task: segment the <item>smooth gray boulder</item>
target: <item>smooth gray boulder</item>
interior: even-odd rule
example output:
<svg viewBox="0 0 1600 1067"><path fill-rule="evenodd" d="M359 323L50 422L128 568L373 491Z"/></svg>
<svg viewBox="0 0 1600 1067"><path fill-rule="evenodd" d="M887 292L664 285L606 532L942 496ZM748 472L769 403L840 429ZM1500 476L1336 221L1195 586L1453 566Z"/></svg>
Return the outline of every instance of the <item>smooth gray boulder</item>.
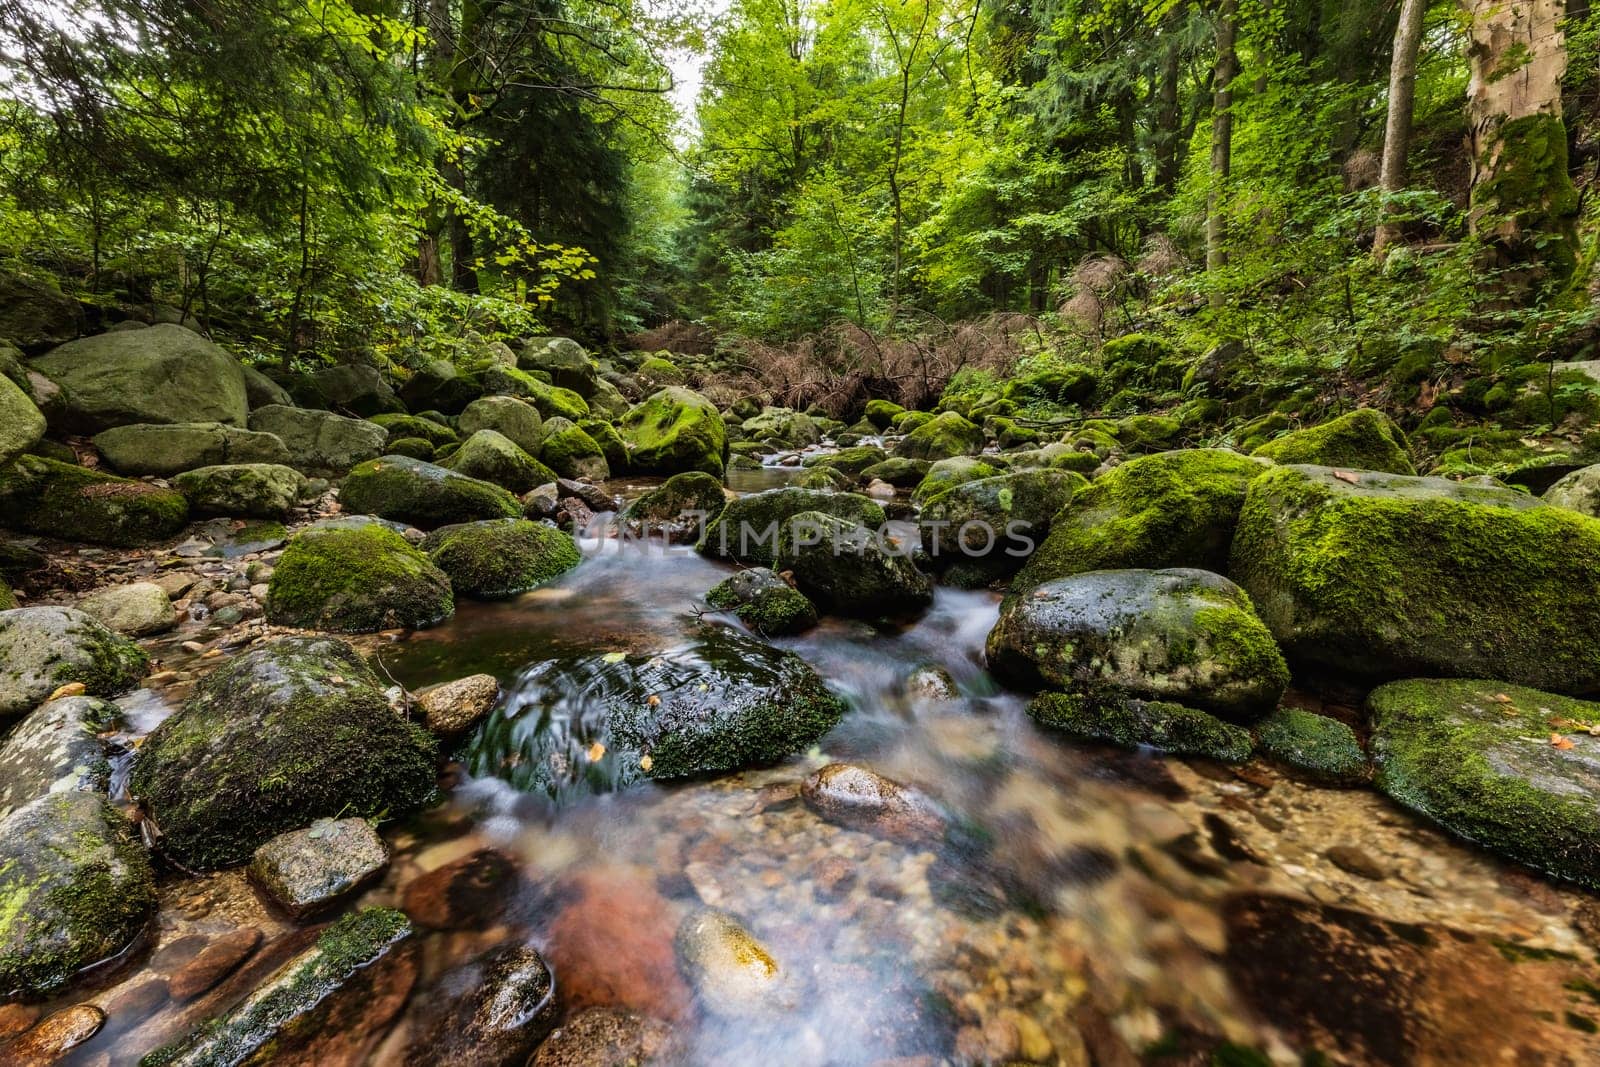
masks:
<svg viewBox="0 0 1600 1067"><path fill-rule="evenodd" d="M288 463L290 456L288 448L277 435L214 423L183 423L166 425L142 424L119 426L95 435L93 444L111 468L122 475L167 477L200 467L237 463Z"/></svg>
<svg viewBox="0 0 1600 1067"><path fill-rule="evenodd" d="M65 405L61 419L62 429L92 433L127 424L213 422L243 427L249 412L243 370L237 361L221 348L183 326L164 324L138 330L107 333L68 342L33 361L33 367L63 389Z"/></svg>
<svg viewBox="0 0 1600 1067"><path fill-rule="evenodd" d="M274 434L282 440L289 452L289 464L308 474L323 475L341 475L354 466L381 454L389 435L383 427L363 419L348 418L329 412L269 404L249 413L249 429Z"/></svg>
<svg viewBox="0 0 1600 1067"><path fill-rule="evenodd" d="M149 657L139 646L110 630L82 611L65 607L39 606L0 611L0 717L26 714L63 685L81 681L89 695L111 697L131 689L144 675Z"/></svg>

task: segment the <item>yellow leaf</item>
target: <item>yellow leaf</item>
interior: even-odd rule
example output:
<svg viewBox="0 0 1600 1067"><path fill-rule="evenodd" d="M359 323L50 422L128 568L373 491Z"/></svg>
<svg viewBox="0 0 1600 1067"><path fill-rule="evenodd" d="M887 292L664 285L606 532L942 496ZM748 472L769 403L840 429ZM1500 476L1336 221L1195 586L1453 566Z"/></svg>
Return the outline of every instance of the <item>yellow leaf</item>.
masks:
<svg viewBox="0 0 1600 1067"><path fill-rule="evenodd" d="M650 707L656 707L660 705L662 699L657 695L653 694L648 697L647 702Z"/></svg>
<svg viewBox="0 0 1600 1067"><path fill-rule="evenodd" d="M647 754L640 757L639 766L643 771L648 772L653 768L653 760L651 756Z"/></svg>
<svg viewBox="0 0 1600 1067"><path fill-rule="evenodd" d="M86 688L85 684L80 682L70 682L59 687L51 693L46 702L62 698L84 695Z"/></svg>
<svg viewBox="0 0 1600 1067"><path fill-rule="evenodd" d="M603 743L596 741L591 745L587 751L587 757L592 762L597 762L605 756L606 748Z"/></svg>
<svg viewBox="0 0 1600 1067"><path fill-rule="evenodd" d="M1558 733L1551 733L1549 743L1552 747L1562 750L1568 750L1574 748L1574 743L1566 737Z"/></svg>

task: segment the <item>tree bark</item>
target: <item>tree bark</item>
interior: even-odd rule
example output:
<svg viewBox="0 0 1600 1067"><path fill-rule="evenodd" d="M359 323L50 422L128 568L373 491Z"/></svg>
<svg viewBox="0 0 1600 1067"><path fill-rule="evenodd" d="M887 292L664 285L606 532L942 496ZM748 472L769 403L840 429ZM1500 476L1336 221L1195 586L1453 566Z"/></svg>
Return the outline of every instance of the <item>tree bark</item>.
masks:
<svg viewBox="0 0 1600 1067"><path fill-rule="evenodd" d="M1373 251L1375 256L1382 257L1387 247L1400 238L1400 224L1393 219L1388 199L1404 190L1407 180L1407 160L1412 132L1416 70L1426 10L1426 0L1403 0L1400 16L1395 35L1390 74L1386 126L1380 170L1380 222L1375 235Z"/></svg>
<svg viewBox="0 0 1600 1067"><path fill-rule="evenodd" d="M1157 93L1158 99L1155 130L1156 184L1163 193L1170 195L1176 188L1179 175L1180 127L1182 120L1179 98L1180 62L1180 39L1175 27L1169 26L1163 50Z"/></svg>
<svg viewBox="0 0 1600 1067"><path fill-rule="evenodd" d="M1567 171L1567 140L1561 112L1561 81L1567 64L1561 0L1462 0L1470 19L1468 54L1470 65L1467 108L1471 170L1470 222L1474 233L1485 243L1488 266L1507 270L1502 281L1513 290L1568 278L1576 265L1578 197Z"/></svg>
<svg viewBox="0 0 1600 1067"><path fill-rule="evenodd" d="M1208 271L1218 270L1228 262L1224 245L1226 229L1222 213L1223 194L1231 172L1232 84L1239 73L1236 45L1238 0L1222 0L1218 13L1216 32L1217 53L1214 76L1209 190L1207 198L1206 261Z"/></svg>

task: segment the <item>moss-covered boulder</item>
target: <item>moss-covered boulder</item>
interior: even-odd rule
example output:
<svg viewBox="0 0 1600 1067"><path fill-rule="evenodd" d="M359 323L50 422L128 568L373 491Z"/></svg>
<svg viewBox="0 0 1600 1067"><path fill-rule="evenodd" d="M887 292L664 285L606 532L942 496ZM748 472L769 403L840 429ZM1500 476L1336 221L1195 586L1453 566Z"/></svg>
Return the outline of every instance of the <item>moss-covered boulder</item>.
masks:
<svg viewBox="0 0 1600 1067"><path fill-rule="evenodd" d="M381 426L367 420L350 418L329 412L276 405L268 405L252 411L249 416L249 429L276 435L288 449L288 464L308 474L335 476L344 475L351 467L381 455L389 433Z"/></svg>
<svg viewBox="0 0 1600 1067"><path fill-rule="evenodd" d="M81 791L104 796L109 786L112 770L108 745L99 735L123 726L122 708L107 700L90 696L58 697L39 706L11 729L0 748L0 819L43 795L68 791Z"/></svg>
<svg viewBox="0 0 1600 1067"><path fill-rule="evenodd" d="M392 1001L393 983L385 981L385 960L414 932L404 913L390 908L367 908L345 915L322 932L314 944L288 960L239 1003L171 1045L153 1051L139 1061L140 1067L218 1067L223 1064L261 1064L290 1058L297 1062L318 1062L317 1056L302 1055L340 1029L367 1026L378 1002ZM379 1027L390 1020L379 1015Z"/></svg>
<svg viewBox="0 0 1600 1067"><path fill-rule="evenodd" d="M389 413L404 413L406 408L380 370L369 364L337 364L318 368L289 381L290 391L304 406L335 410L363 417Z"/></svg>
<svg viewBox="0 0 1600 1067"><path fill-rule="evenodd" d="M912 491L912 502L920 505L958 485L1004 474L1007 468L1006 461L998 457L956 457L932 462L923 478Z"/></svg>
<svg viewBox="0 0 1600 1067"><path fill-rule="evenodd" d="M537 408L522 399L504 396L490 396L475 400L462 411L457 421L460 434L469 437L481 430L491 430L500 433L530 455L536 455L542 442L542 417Z"/></svg>
<svg viewBox="0 0 1600 1067"><path fill-rule="evenodd" d="M1409 442L1400 427L1387 415L1372 409L1358 409L1323 424L1287 433L1256 448L1253 454L1286 464L1312 464L1409 475L1416 473L1409 457Z"/></svg>
<svg viewBox="0 0 1600 1067"><path fill-rule="evenodd" d="M1571 510L1592 517L1600 518L1600 465L1586 467L1565 476L1544 492L1543 499L1549 504Z"/></svg>
<svg viewBox="0 0 1600 1067"><path fill-rule="evenodd" d="M872 527L822 511L807 511L796 515L781 524L772 568L792 572L798 588L822 610L844 615L877 618L920 609L932 602L933 581L912 562L909 548L891 542L884 527Z"/></svg>
<svg viewBox="0 0 1600 1067"><path fill-rule="evenodd" d="M540 454L540 460L562 478L604 480L610 476L610 469L602 449L592 437L570 420L557 417L546 420L544 426L544 439Z"/></svg>
<svg viewBox="0 0 1600 1067"><path fill-rule="evenodd" d="M655 355L644 359L633 374L643 390L647 393L669 387L680 387L685 385L687 381L686 375L674 362L660 355Z"/></svg>
<svg viewBox="0 0 1600 1067"><path fill-rule="evenodd" d="M583 347L572 339L561 337L541 337L530 340L516 354L516 364L521 370L544 372L555 386L571 391L586 399L594 392L599 379L597 366Z"/></svg>
<svg viewBox="0 0 1600 1067"><path fill-rule="evenodd" d="M1103 474L1075 497L1053 523L1048 536L1015 579L1012 589L1025 590L1047 581L1087 571L1135 568L1195 567L1220 572L1226 570L1231 544L1248 484L1266 468L1264 463L1219 448L1167 452L1133 459Z"/></svg>
<svg viewBox="0 0 1600 1067"><path fill-rule="evenodd" d="M689 777L773 763L813 745L837 723L846 707L804 660L727 627L704 625L683 646L655 652L607 652L555 657L534 666L519 679L519 697L495 710L462 755L473 776L501 777L518 787L556 797L621 788L644 779Z"/></svg>
<svg viewBox="0 0 1600 1067"><path fill-rule="evenodd" d="M686 472L672 476L661 485L643 494L623 510L620 520L629 530L638 534L664 532L670 540L697 540L722 513L729 501L720 478L703 472Z"/></svg>
<svg viewBox="0 0 1600 1067"><path fill-rule="evenodd" d="M1175 390L1180 387L1188 368L1180 352L1168 341L1152 334L1132 333L1106 342L1102 349L1102 370L1099 391L1107 397L1129 388L1150 391Z"/></svg>
<svg viewBox="0 0 1600 1067"><path fill-rule="evenodd" d="M905 412L905 408L888 400L880 399L868 400L865 407L864 416L875 428L881 431L888 430L893 424L896 417Z"/></svg>
<svg viewBox="0 0 1600 1067"><path fill-rule="evenodd" d="M1510 859L1594 889L1600 887L1600 810L1593 799L1600 794L1600 739L1588 731L1600 721L1600 705L1493 680L1426 679L1395 682L1375 689L1367 700L1377 784L1390 797L1458 835Z"/></svg>
<svg viewBox="0 0 1600 1067"><path fill-rule="evenodd" d="M45 794L0 819L0 917L0 995L38 997L58 992L78 971L119 955L139 938L156 912L156 895L150 862L133 824L99 792L68 790Z"/></svg>
<svg viewBox="0 0 1600 1067"><path fill-rule="evenodd" d="M167 477L200 467L234 463L286 463L290 457L286 446L276 435L215 423L184 423L164 425L139 424L115 427L96 435L92 441L108 465L119 473L131 476L151 475Z"/></svg>
<svg viewBox="0 0 1600 1067"><path fill-rule="evenodd" d="M1059 405L1086 404L1096 392L1100 378L1092 368L1078 364L1056 364L1019 372L1005 383L1001 395L1006 399L1024 405L1043 403Z"/></svg>
<svg viewBox="0 0 1600 1067"><path fill-rule="evenodd" d="M202 467L179 474L172 483L188 502L191 512L197 514L282 519L306 496L309 486L307 479L292 467L263 463L246 463Z"/></svg>
<svg viewBox="0 0 1600 1067"><path fill-rule="evenodd" d="M0 470L0 524L22 531L65 540L134 547L167 538L179 531L187 521L188 505L180 493L143 482L123 479L71 464L29 455L19 458Z"/></svg>
<svg viewBox="0 0 1600 1067"><path fill-rule="evenodd" d="M387 454L404 456L428 462L433 461L436 457L436 449L427 439L414 437L404 437L396 439L392 439L387 443L385 450Z"/></svg>
<svg viewBox="0 0 1600 1067"><path fill-rule="evenodd" d="M521 517L521 507L516 497L499 486L444 467L400 456L385 456L356 466L340 485L340 503L350 512L375 515L427 529L449 524L483 519Z"/></svg>
<svg viewBox="0 0 1600 1067"><path fill-rule="evenodd" d="M746 437L785 449L799 449L819 444L822 436L817 424L807 415L787 408L765 407L760 414L743 422L742 429Z"/></svg>
<svg viewBox="0 0 1600 1067"><path fill-rule="evenodd" d="M395 441L410 438L420 438L437 448L457 441L459 434L449 426L419 416L399 413L386 413L372 416L370 421L384 428L388 435L385 447L390 447ZM527 406L511 398L493 398L505 402ZM466 428L465 412L462 417L463 433L470 434L472 430Z"/></svg>
<svg viewBox="0 0 1600 1067"><path fill-rule="evenodd" d="M596 418L581 420L577 426L598 445L607 464L611 476L615 476L627 470L629 461L627 445L612 422ZM625 403L622 411L626 411Z"/></svg>
<svg viewBox="0 0 1600 1067"><path fill-rule="evenodd" d="M440 465L465 476L502 487L516 494L524 493L539 485L554 481L560 474L525 451L509 438L495 430L482 429L473 433Z"/></svg>
<svg viewBox="0 0 1600 1067"><path fill-rule="evenodd" d="M0 376L0 466L34 447L45 433L47 421L28 395L8 378Z"/></svg>
<svg viewBox="0 0 1600 1067"><path fill-rule="evenodd" d="M1202 710L1170 702L1133 699L1093 699L1077 694L1049 692L1041 694L1028 704L1028 714L1041 723L1081 740L1103 742L1127 748L1147 748L1176 755L1199 756L1231 763L1245 762L1253 752L1250 732Z"/></svg>
<svg viewBox="0 0 1600 1067"><path fill-rule="evenodd" d="M1053 518L1088 482L1080 475L1066 471L1045 469L1016 472L959 484L925 502L918 522L923 548L937 568L957 574L963 585L981 585L1016 572L1048 534Z"/></svg>
<svg viewBox="0 0 1600 1067"><path fill-rule="evenodd" d="M630 468L641 473L669 474L695 470L722 476L727 448L726 428L715 405L699 394L679 386L660 390L626 413L616 427L629 448Z"/></svg>
<svg viewBox="0 0 1600 1067"><path fill-rule="evenodd" d="M785 636L810 630L818 621L817 611L809 599L768 568L760 567L742 570L714 586L706 595L706 604L718 610L732 610L742 622L763 636Z"/></svg>
<svg viewBox="0 0 1600 1067"><path fill-rule="evenodd" d="M98 432L120 424L214 422L237 426L245 425L248 409L243 372L239 363L221 348L192 331L177 325L164 324L138 330L110 332L69 342L34 361L32 366L62 389L65 401L60 420L61 428L78 432Z"/></svg>
<svg viewBox="0 0 1600 1067"><path fill-rule="evenodd" d="M38 606L0 611L0 717L26 714L58 688L69 683L82 683L88 695L113 698L133 687L148 668L148 656L138 645L110 630L80 610L54 606Z"/></svg>
<svg viewBox="0 0 1600 1067"><path fill-rule="evenodd" d="M515 368L495 365L484 369L480 375L485 393L523 398L535 407L543 418L563 417L573 420L585 418L590 414L589 405L578 392L547 382Z"/></svg>
<svg viewBox="0 0 1600 1067"><path fill-rule="evenodd" d="M1600 688L1600 559L1600 522L1506 488L1314 466L1276 467L1251 483L1239 521L1230 572L1246 589L1292 662L1347 677L1380 680L1411 676L1487 676L1581 695Z"/></svg>
<svg viewBox="0 0 1600 1067"><path fill-rule="evenodd" d="M883 449L873 446L853 446L832 452L806 457L803 462L806 467L820 467L836 470L855 478L859 477L867 469L883 462L888 458Z"/></svg>
<svg viewBox="0 0 1600 1067"><path fill-rule="evenodd" d="M456 594L486 599L512 596L541 586L580 564L582 557L572 536L554 527L521 519L498 519L444 527L429 534L421 546L435 565L447 575Z"/></svg>
<svg viewBox="0 0 1600 1067"><path fill-rule="evenodd" d="M817 511L857 523L875 531L886 522L882 507L863 495L796 488L781 488L738 498L727 503L720 516L709 524L696 550L714 558L771 567L780 531L793 517L806 512Z"/></svg>
<svg viewBox="0 0 1600 1067"><path fill-rule="evenodd" d="M1052 581L1006 599L985 647L990 668L999 678L1026 686L1056 689L1111 703L1134 699L1180 703L1240 721L1253 721L1274 707L1290 681L1287 665L1244 591L1218 574L1194 569L1094 571Z"/></svg>
<svg viewBox="0 0 1600 1067"><path fill-rule="evenodd" d="M1258 752L1315 780L1335 784L1348 784L1363 781L1369 773L1368 761L1359 741L1351 727L1336 719L1299 708L1280 706L1255 726Z"/></svg>
<svg viewBox="0 0 1600 1067"><path fill-rule="evenodd" d="M982 451L984 444L984 434L980 428L958 414L946 411L912 430L895 446L895 454L902 457L934 461L959 456L976 455Z"/></svg>
<svg viewBox="0 0 1600 1067"><path fill-rule="evenodd" d="M161 832L160 847L189 869L213 869L246 863L255 849L278 834L323 818L396 816L417 808L433 794L436 750L432 735L398 715L386 700L381 684L354 649L337 638L290 636L259 644L203 678L180 710L151 732L136 757L129 785Z"/></svg>
<svg viewBox="0 0 1600 1067"><path fill-rule="evenodd" d="M1006 452L1005 457L1011 469L1048 468L1072 471L1087 476L1096 470L1103 460L1093 452L1077 449L1065 442L1054 442L1036 449Z"/></svg>
<svg viewBox="0 0 1600 1067"><path fill-rule="evenodd" d="M265 605L266 618L274 624L343 633L364 633L404 627L425 627L441 621L454 613L451 580L403 536L379 523L370 523L308 528L292 538L274 568Z"/></svg>
<svg viewBox="0 0 1600 1067"><path fill-rule="evenodd" d="M881 481L898 489L912 489L921 483L926 477L932 465L927 460L916 460L903 457L889 457L862 470L859 475L859 480L869 484L873 481Z"/></svg>
<svg viewBox="0 0 1600 1067"><path fill-rule="evenodd" d="M32 275L7 270L0 273L0 338L5 338L33 352L59 345L79 336L85 325L84 310L77 300L61 291L55 279L48 274Z"/></svg>

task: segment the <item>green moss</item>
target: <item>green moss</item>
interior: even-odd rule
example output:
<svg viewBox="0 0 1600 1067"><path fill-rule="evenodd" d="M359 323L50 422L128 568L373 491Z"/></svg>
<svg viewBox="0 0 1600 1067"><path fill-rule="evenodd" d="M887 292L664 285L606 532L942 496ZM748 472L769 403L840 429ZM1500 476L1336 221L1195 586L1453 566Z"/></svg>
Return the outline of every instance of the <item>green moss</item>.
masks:
<svg viewBox="0 0 1600 1067"><path fill-rule="evenodd" d="M764 589L751 600L738 604L734 609L736 614L747 626L764 636L784 636L803 632L815 626L818 620L816 609L808 598L792 587ZM708 595L708 602L716 591L715 587Z"/></svg>
<svg viewBox="0 0 1600 1067"><path fill-rule="evenodd" d="M545 423L545 434L540 454L541 461L562 478L591 478L602 480L610 476L609 467L599 444L588 434L576 425L564 419L551 419Z"/></svg>
<svg viewBox="0 0 1600 1067"><path fill-rule="evenodd" d="M1168 702L1129 700L1109 700L1059 693L1042 693L1029 704L1028 713L1040 722L1080 739L1107 742L1127 748L1147 747L1172 754L1203 756L1227 762L1243 762L1249 758L1253 746L1248 731L1199 710Z"/></svg>
<svg viewBox="0 0 1600 1067"><path fill-rule="evenodd" d="M659 388L663 386L683 386L686 382L686 378L682 370L669 360L658 356L651 356L642 362L635 373L648 388Z"/></svg>
<svg viewBox="0 0 1600 1067"><path fill-rule="evenodd" d="M908 459L901 457L891 457L879 463L874 464L861 471L860 476L861 481L869 483L874 480L880 480L897 488L913 488L925 478L932 465L927 461Z"/></svg>
<svg viewBox="0 0 1600 1067"><path fill-rule="evenodd" d="M983 430L959 414L947 411L924 423L908 433L895 448L895 454L907 458L937 460L966 455L975 455L982 451L984 440Z"/></svg>
<svg viewBox="0 0 1600 1067"><path fill-rule="evenodd" d="M1371 692L1366 705L1372 722L1372 747L1379 787L1400 804L1424 814L1448 830L1504 856L1593 889L1600 886L1600 817L1593 800L1598 781L1594 769L1600 741L1578 724L1600 723L1600 705L1492 680L1412 680L1388 684ZM1568 739L1569 749L1547 742L1553 729Z"/></svg>
<svg viewBox="0 0 1600 1067"><path fill-rule="evenodd" d="M1059 577L1101 569L1191 567L1223 572L1248 483L1265 469L1263 464L1224 449L1172 451L1131 460L1104 474L1074 498L1052 524L1050 534L1016 578L1012 588L1022 591Z"/></svg>
<svg viewBox="0 0 1600 1067"><path fill-rule="evenodd" d="M896 433L907 434L932 421L935 417L934 413L923 411L906 411L894 417L892 427Z"/></svg>
<svg viewBox="0 0 1600 1067"><path fill-rule="evenodd" d="M482 519L521 516L521 507L516 497L502 487L445 468L397 456L385 456L355 466L340 486L340 500L347 511L375 515L425 528Z"/></svg>
<svg viewBox="0 0 1600 1067"><path fill-rule="evenodd" d="M868 468L883 462L888 458L884 450L875 446L859 446L808 457L803 461L806 467L822 467L840 471L854 478L859 476Z"/></svg>
<svg viewBox="0 0 1600 1067"><path fill-rule="evenodd" d="M373 416L368 420L386 429L389 435L386 450L392 451L395 441L406 438L422 438L434 447L457 441L457 433L449 427L422 417L404 414L388 413Z"/></svg>
<svg viewBox="0 0 1600 1067"><path fill-rule="evenodd" d="M404 456L424 461L431 461L435 456L435 448L427 439L411 437L403 437L390 441L385 448L389 454Z"/></svg>
<svg viewBox="0 0 1600 1067"><path fill-rule="evenodd" d="M957 486L965 483L999 476L1005 472L1005 464L996 457L954 457L933 462L912 493L912 502L923 504Z"/></svg>
<svg viewBox="0 0 1600 1067"><path fill-rule="evenodd" d="M865 417L877 430L888 430L893 424L895 417L905 412L904 408L899 405L883 399L875 399L867 402L865 409Z"/></svg>
<svg viewBox="0 0 1600 1067"><path fill-rule="evenodd" d="M429 535L422 545L434 564L449 577L451 585L458 594L480 598L496 598L516 595L550 582L580 564L582 556L572 536L551 526L519 519L502 519L442 528Z"/></svg>
<svg viewBox="0 0 1600 1067"><path fill-rule="evenodd" d="M1002 397L1030 408L1041 402L1058 405L1079 405L1088 403L1095 393L1099 383L1099 377L1092 368L1076 364L1059 364L1022 371L1011 378L1002 388Z"/></svg>
<svg viewBox="0 0 1600 1067"><path fill-rule="evenodd" d="M619 433L628 445L631 468L642 473L668 474L695 470L722 476L727 451L726 428L715 405L699 394L683 388L666 388L630 410L618 423Z"/></svg>
<svg viewBox="0 0 1600 1067"><path fill-rule="evenodd" d="M1358 409L1321 425L1287 433L1255 449L1254 454L1285 464L1305 463L1413 475L1415 470L1408 456L1409 444L1402 430L1388 416L1372 409Z"/></svg>
<svg viewBox="0 0 1600 1067"><path fill-rule="evenodd" d="M500 486L514 493L524 493L536 487L556 480L558 472L526 452L509 438L495 430L484 429L475 432L453 452L440 465L467 477Z"/></svg>
<svg viewBox="0 0 1600 1067"><path fill-rule="evenodd" d="M696 547L698 551L711 557L764 566L772 564L780 529L802 512L815 511L856 522L874 531L885 523L886 518L881 506L859 494L825 492L796 488L783 488L750 495L728 502L721 515L708 526L704 536Z"/></svg>
<svg viewBox="0 0 1600 1067"><path fill-rule="evenodd" d="M382 629L434 625L454 612L450 580L402 536L376 522L358 528L311 529L291 539L274 569L265 606L267 619L275 624L347 633L375 632Z"/></svg>
<svg viewBox="0 0 1600 1067"><path fill-rule="evenodd" d="M1285 706L1277 709L1255 728L1260 753L1320 780L1337 783L1358 782L1367 776L1369 764L1351 727L1335 719L1300 709Z"/></svg>
<svg viewBox="0 0 1600 1067"><path fill-rule="evenodd" d="M0 471L0 513L9 527L45 536L124 547L135 547L171 536L183 527L188 518L188 505L181 493L142 482L122 479L74 465L30 455L20 457Z"/></svg>
<svg viewBox="0 0 1600 1067"><path fill-rule="evenodd" d="M596 418L580 420L577 426L598 445L607 463L610 473L614 475L626 470L628 463L628 447L615 427L611 422Z"/></svg>
<svg viewBox="0 0 1600 1067"><path fill-rule="evenodd" d="M1150 334L1133 333L1106 342L1102 349L1101 393L1109 395L1130 387L1142 390L1174 390L1180 388L1187 370L1186 364L1177 349L1164 339Z"/></svg>
<svg viewBox="0 0 1600 1067"><path fill-rule="evenodd" d="M1579 247L1577 228L1579 197L1569 174L1566 129L1561 117L1542 112L1505 121L1487 141L1479 166L1490 176L1473 187L1472 210L1480 233L1488 237L1506 263L1533 265L1557 283L1570 277L1576 267Z"/></svg>
<svg viewBox="0 0 1600 1067"><path fill-rule="evenodd" d="M728 503L721 478L704 472L685 472L671 477L660 486L642 495L626 507L621 516L622 521L645 524L673 522L691 511L704 513L706 524L714 521Z"/></svg>
<svg viewBox="0 0 1600 1067"><path fill-rule="evenodd" d="M1354 484L1323 467L1278 467L1252 482L1238 524L1229 572L1244 585L1292 662L1377 679L1422 675L1486 675L1565 691L1584 692L1600 686L1600 649L1590 637L1600 625L1600 521L1543 504L1510 490L1380 474L1345 474Z"/></svg>
<svg viewBox="0 0 1600 1067"><path fill-rule="evenodd" d="M12 590L2 577L0 580L0 611L10 610L18 607L18 603Z"/></svg>

